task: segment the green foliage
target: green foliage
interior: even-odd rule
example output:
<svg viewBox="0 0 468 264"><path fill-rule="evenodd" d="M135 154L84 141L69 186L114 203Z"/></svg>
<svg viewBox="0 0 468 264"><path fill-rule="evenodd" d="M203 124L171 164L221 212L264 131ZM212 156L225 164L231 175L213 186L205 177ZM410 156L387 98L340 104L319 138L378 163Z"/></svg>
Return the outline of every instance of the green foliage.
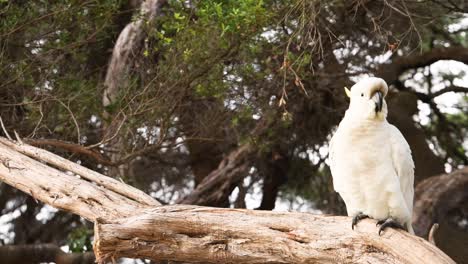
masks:
<svg viewBox="0 0 468 264"><path fill-rule="evenodd" d="M92 230L85 227L81 227L73 230L68 236L67 241L67 245L69 246L69 250L74 253L79 253L89 251L93 250L92 249L92 243L91 236L93 235L93 231Z"/></svg>
<svg viewBox="0 0 468 264"><path fill-rule="evenodd" d="M25 136L30 133L33 129L40 134L56 133L63 136L65 140L76 140L77 129L73 119L81 124L85 124L89 118L102 110L97 88L102 78L101 71L108 61L109 53L106 49L111 49L118 30L114 20L123 1L88 1L84 2L71 0L48 3L41 1L28 1L24 3L9 2L5 8L6 12L1 12L0 25L0 44L3 48L3 58L0 62L0 73L3 77L0 89L10 91L9 103L26 103L23 109L28 111L28 116L22 126ZM86 125L81 125L81 132L85 132Z"/></svg>

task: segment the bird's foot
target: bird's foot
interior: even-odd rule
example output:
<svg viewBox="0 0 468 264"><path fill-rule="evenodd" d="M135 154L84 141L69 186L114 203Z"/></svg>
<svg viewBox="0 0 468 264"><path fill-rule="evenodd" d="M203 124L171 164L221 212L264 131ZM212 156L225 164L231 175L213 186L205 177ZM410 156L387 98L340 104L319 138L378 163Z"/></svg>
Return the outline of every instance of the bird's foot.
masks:
<svg viewBox="0 0 468 264"><path fill-rule="evenodd" d="M401 224L394 219L392 218L386 218L388 219L379 220L376 225L377 226L381 225L380 226L379 231L378 233L380 237L381 233L382 232L383 232L385 228L390 227L406 230Z"/></svg>
<svg viewBox="0 0 468 264"><path fill-rule="evenodd" d="M354 231L354 226L356 226L359 221L366 218L369 218L369 216L364 214L361 212L360 212L352 218L352 228Z"/></svg>

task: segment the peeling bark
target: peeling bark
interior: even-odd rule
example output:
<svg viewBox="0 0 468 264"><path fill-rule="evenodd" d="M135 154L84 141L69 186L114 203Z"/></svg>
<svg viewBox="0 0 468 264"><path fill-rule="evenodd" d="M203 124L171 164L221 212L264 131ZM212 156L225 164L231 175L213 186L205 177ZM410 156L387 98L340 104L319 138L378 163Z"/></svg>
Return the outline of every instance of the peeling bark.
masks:
<svg viewBox="0 0 468 264"><path fill-rule="evenodd" d="M132 215L136 209L145 207L150 204L155 205L160 204L141 191L125 184L85 168L51 153L31 146L17 144L0 137L0 180L32 196L36 199L55 207L77 214L91 221L95 221L97 218L108 219ZM56 167L56 169L43 163L44 161ZM65 173L64 171L76 173Z"/></svg>
<svg viewBox="0 0 468 264"><path fill-rule="evenodd" d="M400 230L387 229L382 236L378 236L374 220L361 221L355 231L351 230L349 217L340 217L288 212L276 212L190 206L186 205L162 206L151 206L137 201L142 199L130 198L117 190L124 187L117 185L115 190L107 189L109 178L100 174L86 175L84 168L77 164L75 169L71 164L54 162L61 159L54 154L26 145L22 145L0 138L0 180L29 194L36 199L58 208L77 214L95 223L95 233L94 250L97 259L102 263L122 257L142 258L191 262L216 263L347 263L454 263L450 258L429 242ZM243 157L248 157L251 147L247 144L234 152ZM230 171L236 170L236 163L227 163L224 168ZM62 171L69 171L69 167L80 172L79 177ZM226 186L217 179L211 187L222 188ZM139 196L144 197L145 193L135 192ZM50 163L55 169L43 163Z"/></svg>
<svg viewBox="0 0 468 264"><path fill-rule="evenodd" d="M354 231L350 228L351 219L346 217L315 215L304 213L259 211L240 209L227 209L176 205L150 209L127 219L120 219L113 223L95 225L95 251L98 262L120 257L140 257L156 260L166 260L209 263L427 263L455 263L438 249L428 242L406 232L387 229L382 236L378 236L375 220L362 220Z"/></svg>

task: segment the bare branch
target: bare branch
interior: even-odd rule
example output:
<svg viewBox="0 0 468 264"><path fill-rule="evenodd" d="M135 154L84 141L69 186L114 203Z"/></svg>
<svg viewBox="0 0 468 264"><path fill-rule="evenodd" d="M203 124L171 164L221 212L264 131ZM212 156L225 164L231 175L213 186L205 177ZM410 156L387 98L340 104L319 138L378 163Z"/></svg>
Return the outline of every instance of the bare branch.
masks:
<svg viewBox="0 0 468 264"><path fill-rule="evenodd" d="M210 263L311 263L322 262L385 263L426 263L454 263L450 258L431 244L400 230L386 230L383 236L378 236L375 221L367 220L361 222L355 232L350 229L350 217L317 216L303 213L274 212L200 207L183 205L150 207L121 195L122 191L112 191L94 183L105 182L105 176L96 173L89 178L95 182L90 182L47 166L44 161L66 170L69 165L54 161L55 155L27 145L17 145L10 141L0 138L0 180L17 188L46 203L58 208L70 211L95 222L95 236L94 249L98 260L102 263L123 257ZM21 151L31 156L23 155Z"/></svg>
<svg viewBox="0 0 468 264"><path fill-rule="evenodd" d="M114 103L119 93L119 88L124 86L126 82L129 68L134 64L131 61L137 50L141 47L143 39L145 35L144 28L144 23L151 20L160 13L160 7L167 1L163 0L147 0L142 2L140 9L140 13L135 20L128 24L121 32L116 42L104 82L105 88L103 96L103 103L104 107L108 106Z"/></svg>
<svg viewBox="0 0 468 264"><path fill-rule="evenodd" d="M434 224L433 224L430 230L428 237L428 241L433 244L436 245L434 236L438 229L439 225L440 224L436 223Z"/></svg>
<svg viewBox="0 0 468 264"><path fill-rule="evenodd" d="M430 243L401 230L388 229L381 237L377 233L377 228L374 220L365 220L359 223L355 231L351 230L349 217L315 215L304 213L260 211L175 205L160 207L146 210L140 214L126 219L120 219L114 224L95 224L95 251L97 259L102 262L120 257L141 257L154 260L165 260L204 263L374 263L454 263L451 259Z"/></svg>
<svg viewBox="0 0 468 264"><path fill-rule="evenodd" d="M23 141L28 144L38 147L45 146L51 146L63 149L70 152L83 155L88 156L94 159L98 162L104 165L110 165L113 163L105 157L100 153L92 150L84 146L75 143L58 140L52 139L34 139L24 138Z"/></svg>
<svg viewBox="0 0 468 264"><path fill-rule="evenodd" d="M388 84L393 84L398 81L398 77L406 70L411 69L427 66L432 64L440 60L455 60L463 63L468 64L468 48L464 47L456 46L457 47L440 48L436 48L426 52L409 56L399 57L390 64L382 64L377 71L376 75L385 79Z"/></svg>
<svg viewBox="0 0 468 264"><path fill-rule="evenodd" d="M0 247L0 258L3 263L16 264L29 263L33 263L54 262L58 264L71 264L75 263L86 264L92 264L96 261L93 252L77 253L64 253L57 245L51 244L33 244L31 245L9 245Z"/></svg>
<svg viewBox="0 0 468 264"><path fill-rule="evenodd" d="M440 90L429 95L432 98L434 98L446 93L451 92L453 92L468 93L468 88L466 87L464 87L452 85L451 86L444 88Z"/></svg>
<svg viewBox="0 0 468 264"><path fill-rule="evenodd" d="M97 218L111 220L115 218L133 214L138 209L150 205L159 205L159 203L143 192L130 186L76 164L44 150L27 145L19 145L0 137L0 179L6 183L29 194L39 200L58 208L72 212L94 222ZM60 170L48 166L42 162L46 162L55 166ZM61 171L69 171L75 173L80 177L67 173Z"/></svg>
<svg viewBox="0 0 468 264"><path fill-rule="evenodd" d="M8 139L12 140L12 139L5 127L4 122L3 124L3 120L0 115L0 124L3 131L5 135Z"/></svg>

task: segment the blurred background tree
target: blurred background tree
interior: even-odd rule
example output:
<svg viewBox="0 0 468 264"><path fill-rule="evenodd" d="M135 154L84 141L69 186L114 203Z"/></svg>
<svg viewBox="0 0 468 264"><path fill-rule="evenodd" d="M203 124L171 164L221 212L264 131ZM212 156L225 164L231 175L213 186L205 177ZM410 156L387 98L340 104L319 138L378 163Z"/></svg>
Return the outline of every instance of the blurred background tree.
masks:
<svg viewBox="0 0 468 264"><path fill-rule="evenodd" d="M466 74L468 59L468 6L463 0L443 1L374 1L244 0L240 1L216 0L121 1L117 0L85 1L38 1L0 0L0 115L6 131L15 131L30 144L38 145L92 169L122 180L150 194L163 203L187 202L205 205L269 210L282 209L344 214L344 205L333 189L327 162L327 143L348 105L342 88L367 75L383 77L390 86L388 119L400 129L410 144L416 165L416 184L432 176L459 169L467 165L468 133L468 78ZM4 184L0 184L0 243L14 245L51 243L61 246L67 245L72 252L89 251L92 226L78 216L55 210ZM451 216L457 221L445 221L447 227L458 239L460 250L449 253L460 263L468 259L462 249L468 242L468 208L463 208ZM197 196L193 190L217 179L221 183ZM226 167L226 160L235 161L236 171ZM217 199L201 199L212 195ZM438 244L447 243L440 237Z"/></svg>

